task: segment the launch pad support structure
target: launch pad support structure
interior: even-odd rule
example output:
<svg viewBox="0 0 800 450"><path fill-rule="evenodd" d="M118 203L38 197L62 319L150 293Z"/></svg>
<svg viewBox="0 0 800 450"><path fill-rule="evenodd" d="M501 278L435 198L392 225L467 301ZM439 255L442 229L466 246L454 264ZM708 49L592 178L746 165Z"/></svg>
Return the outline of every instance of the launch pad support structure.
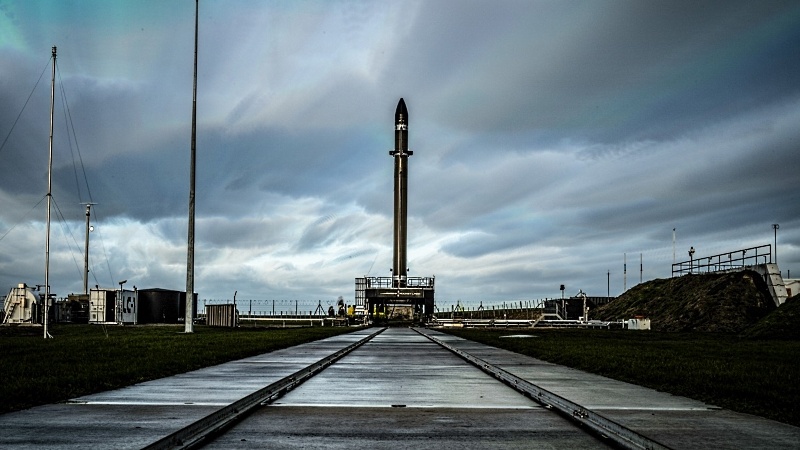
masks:
<svg viewBox="0 0 800 450"><path fill-rule="evenodd" d="M392 312L398 307L413 307L414 320L428 321L434 313L434 277L406 277L406 287L400 288L392 287L393 277L363 277L355 279L356 289L356 304L364 306L369 316L375 319L376 315L382 314L388 319L392 319Z"/></svg>
<svg viewBox="0 0 800 450"><path fill-rule="evenodd" d="M394 221L393 264L391 277L370 277L356 278L356 304L359 305L361 300L369 316L379 313L388 314L387 305L413 305L415 318L426 320L433 314L434 304L434 277L409 277L407 264L408 158L414 153L408 150L408 112L404 99L400 98L395 113L395 142L394 149L388 153L394 158Z"/></svg>

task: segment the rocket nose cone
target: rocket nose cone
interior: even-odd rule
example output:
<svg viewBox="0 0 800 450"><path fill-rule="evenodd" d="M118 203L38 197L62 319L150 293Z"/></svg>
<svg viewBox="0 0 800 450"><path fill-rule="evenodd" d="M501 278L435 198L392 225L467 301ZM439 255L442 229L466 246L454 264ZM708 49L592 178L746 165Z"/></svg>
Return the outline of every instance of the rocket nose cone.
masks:
<svg viewBox="0 0 800 450"><path fill-rule="evenodd" d="M403 98L401 98L397 106L395 115L395 119L396 123L402 120L407 123L408 121L408 112Z"/></svg>

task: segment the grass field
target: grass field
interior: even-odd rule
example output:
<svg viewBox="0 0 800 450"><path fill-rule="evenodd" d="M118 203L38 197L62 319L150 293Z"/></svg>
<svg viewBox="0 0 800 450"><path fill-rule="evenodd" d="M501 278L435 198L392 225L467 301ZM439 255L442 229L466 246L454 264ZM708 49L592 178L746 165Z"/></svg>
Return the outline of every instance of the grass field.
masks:
<svg viewBox="0 0 800 450"><path fill-rule="evenodd" d="M742 339L734 335L703 333L673 333L591 330L494 330L452 329L447 331L462 337L538 358L678 395L690 397L733 410L749 413L800 426L800 341L756 340ZM321 328L281 329L248 328L226 329L197 326L193 334L184 334L182 326L105 327L93 325L57 325L50 328L56 339L42 339L41 328L0 328L0 413L11 411L120 387L262 353L347 332L352 329L327 327ZM508 334L533 334L533 338L502 338Z"/></svg>
<svg viewBox="0 0 800 450"><path fill-rule="evenodd" d="M138 326L56 325L49 328L55 339L42 339L42 328L0 327L0 413L22 409L37 405L62 401L86 394L108 390L271 351L347 332L353 330L343 327L289 328L285 329L247 328L226 329L196 326L192 334L183 333L183 326Z"/></svg>
<svg viewBox="0 0 800 450"><path fill-rule="evenodd" d="M758 340L745 340L734 335L703 333L680 333L595 330L502 330L448 329L451 334L552 362L667 392L696 399L732 410L762 416L800 427L800 341ZM514 334L532 334L534 338L502 338Z"/></svg>

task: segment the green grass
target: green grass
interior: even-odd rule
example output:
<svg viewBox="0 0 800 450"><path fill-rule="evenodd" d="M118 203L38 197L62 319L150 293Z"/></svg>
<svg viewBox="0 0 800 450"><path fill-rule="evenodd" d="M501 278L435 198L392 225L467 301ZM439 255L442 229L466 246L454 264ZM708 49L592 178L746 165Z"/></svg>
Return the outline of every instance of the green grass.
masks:
<svg viewBox="0 0 800 450"><path fill-rule="evenodd" d="M275 350L352 331L345 327L288 328L284 329L244 328L217 328L196 326L191 334L183 333L183 326L141 326L57 325L50 327L54 339L42 339L42 328L0 327L0 414L43 404L57 402L83 395L121 387Z"/></svg>
<svg viewBox="0 0 800 450"><path fill-rule="evenodd" d="M732 410L757 415L800 427L800 341L772 340L746 340L730 334L649 332L597 330L498 330L448 329L451 334L552 362L678 395L689 397ZM534 334L537 338L500 338L504 336L522 333Z"/></svg>
<svg viewBox="0 0 800 450"><path fill-rule="evenodd" d="M671 333L595 330L535 330L528 332L538 337L526 339L500 338L505 335L523 333L519 330L489 330L457 329L449 332L472 340L617 379L700 400L733 410L754 414L800 426L800 341L742 339L734 335L702 333ZM43 340L41 328L0 328L0 413L64 400L267 352L351 331L347 328L266 329L262 328L225 329L197 326L193 334L184 334L182 326L105 327L93 325L57 325L50 328L55 339Z"/></svg>

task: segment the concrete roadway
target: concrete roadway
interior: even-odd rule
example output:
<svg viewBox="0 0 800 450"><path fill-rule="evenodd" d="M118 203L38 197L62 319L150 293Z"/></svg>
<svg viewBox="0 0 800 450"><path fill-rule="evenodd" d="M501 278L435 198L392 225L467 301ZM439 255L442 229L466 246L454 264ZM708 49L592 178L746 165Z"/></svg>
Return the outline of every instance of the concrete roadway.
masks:
<svg viewBox="0 0 800 450"><path fill-rule="evenodd" d="M68 403L46 405L0 416L0 448L39 449L139 449L255 391L303 368L370 334L376 330L362 329L354 332L294 347L127 387L73 399ZM70 374L59 374L60 378L67 379Z"/></svg>
<svg viewBox="0 0 800 450"><path fill-rule="evenodd" d="M546 448L587 449L603 448L604 444L577 428L567 420L538 405L468 364L452 353L409 329L389 329L269 406L256 412L208 446L213 449L276 448L329 449L416 449L428 447L438 449L468 449Z"/></svg>
<svg viewBox="0 0 800 450"><path fill-rule="evenodd" d="M212 448L415 448L425 445L439 449L498 448L597 448L603 444L559 416L512 391L410 329L390 329L268 407L262 408L208 446ZM362 338L373 330L360 330L349 334L104 393L79 398L65 404L48 405L0 416L0 448L139 448L259 388L277 380ZM443 340L671 447L692 449L721 448L800 448L800 428L720 409L707 404L596 376L428 330Z"/></svg>
<svg viewBox="0 0 800 450"><path fill-rule="evenodd" d="M436 332L428 332L449 344L501 368L542 388L566 398L669 447L677 449L800 449L800 428L755 416L730 411L698 401L661 392L554 364Z"/></svg>

